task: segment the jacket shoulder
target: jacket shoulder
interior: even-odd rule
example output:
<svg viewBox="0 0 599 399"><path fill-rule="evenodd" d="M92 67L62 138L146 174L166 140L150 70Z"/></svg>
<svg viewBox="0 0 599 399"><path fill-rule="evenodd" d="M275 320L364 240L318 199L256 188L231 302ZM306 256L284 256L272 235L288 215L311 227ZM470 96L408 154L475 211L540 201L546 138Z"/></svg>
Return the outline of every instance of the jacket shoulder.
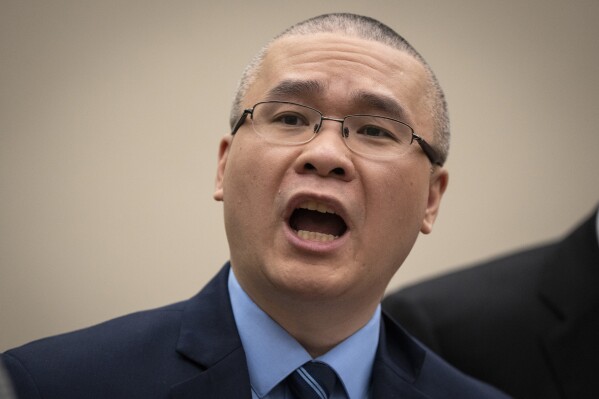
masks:
<svg viewBox="0 0 599 399"><path fill-rule="evenodd" d="M187 302L182 302L165 307L138 312L110 320L91 327L38 340L8 351L1 356L21 398L37 397L36 390L42 390L44 398L87 397L93 392L99 397L121 397L126 391L132 397L153 397L160 390L166 395L171 377L192 371L175 351L178 340L182 313ZM68 394L64 392L68 385Z"/></svg>
<svg viewBox="0 0 599 399"><path fill-rule="evenodd" d="M444 314L448 315L463 314L474 306L484 303L488 310L497 306L496 311L500 312L511 304L518 307L524 302L529 302L535 294L539 278L545 265L552 260L558 247L556 244L548 244L490 260L474 265L419 283L409 286L388 295L383 302L383 307L396 319L420 317L416 314L406 315L406 313L415 312L419 310L442 318Z"/></svg>

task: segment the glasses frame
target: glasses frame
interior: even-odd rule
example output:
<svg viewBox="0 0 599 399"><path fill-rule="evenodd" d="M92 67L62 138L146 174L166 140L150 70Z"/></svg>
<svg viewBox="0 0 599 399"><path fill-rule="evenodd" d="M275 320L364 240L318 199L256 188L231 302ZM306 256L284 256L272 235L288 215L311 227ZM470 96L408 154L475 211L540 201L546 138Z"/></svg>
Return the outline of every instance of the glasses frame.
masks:
<svg viewBox="0 0 599 399"><path fill-rule="evenodd" d="M343 131L343 125L346 118L354 116L375 116L380 117L400 123L409 128L412 134L410 144L414 141L418 143L424 153L433 165L443 166L443 163L439 154L426 140L417 134L411 126L399 120L392 118L376 115L359 114L347 115L342 118L335 118L326 116L316 109L312 107L297 103L286 101L262 101L255 104L250 108L245 109L231 131L231 135L235 135L244 123L249 115L253 118L254 109L259 105L272 103L298 105L316 111L320 116L320 121L317 128L314 132L314 136L308 141L312 140L319 132L323 122L326 120L338 122L342 124L341 134L345 139L345 134Z"/></svg>

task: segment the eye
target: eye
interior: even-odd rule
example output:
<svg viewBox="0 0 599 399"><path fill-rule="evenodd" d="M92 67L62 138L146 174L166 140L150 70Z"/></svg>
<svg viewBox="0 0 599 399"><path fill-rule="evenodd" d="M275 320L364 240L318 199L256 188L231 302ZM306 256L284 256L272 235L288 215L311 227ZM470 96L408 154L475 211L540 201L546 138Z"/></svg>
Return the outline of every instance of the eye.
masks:
<svg viewBox="0 0 599 399"><path fill-rule="evenodd" d="M280 113L274 116L271 123L280 125L283 127L302 127L309 126L308 118L296 112L283 112L285 113Z"/></svg>
<svg viewBox="0 0 599 399"><path fill-rule="evenodd" d="M365 137L376 139L397 141L397 137L393 133L388 130L378 126L372 125L365 125L358 129L356 133L364 136Z"/></svg>

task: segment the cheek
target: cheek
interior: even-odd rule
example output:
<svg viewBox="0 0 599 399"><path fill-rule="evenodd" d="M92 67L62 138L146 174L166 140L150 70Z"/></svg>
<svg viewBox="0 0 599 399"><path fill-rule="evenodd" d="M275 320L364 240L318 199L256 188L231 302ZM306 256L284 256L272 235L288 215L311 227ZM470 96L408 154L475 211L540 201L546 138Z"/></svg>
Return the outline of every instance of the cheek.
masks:
<svg viewBox="0 0 599 399"><path fill-rule="evenodd" d="M408 237L417 237L426 210L428 194L428 183L427 176L421 173L410 173L416 169L407 167L388 170L385 174L388 178L377 181L371 180L366 189L367 197L367 214L376 220L376 224L387 234L386 240L402 240Z"/></svg>
<svg viewBox="0 0 599 399"><path fill-rule="evenodd" d="M251 201L256 197L264 196L263 190L267 189L270 178L267 174L272 171L272 167L264 162L267 157L261 149L251 145L246 145L240 136L231 151L225 173L224 185L225 201L232 201L237 203Z"/></svg>
<svg viewBox="0 0 599 399"><path fill-rule="evenodd" d="M275 203L281 182L287 168L285 161L288 157L275 148L243 142L241 139L232 150L225 171L223 184L225 216L229 219L229 222L243 225L272 223L277 214L275 208Z"/></svg>
<svg viewBox="0 0 599 399"><path fill-rule="evenodd" d="M384 185L384 191L379 193L379 199L376 205L379 209L377 222L373 233L377 241L373 244L380 250L374 255L381 265L385 265L381 271L385 278L390 278L404 262L418 238L424 214L426 201L423 194L422 185L407 176L406 178L396 179Z"/></svg>
<svg viewBox="0 0 599 399"><path fill-rule="evenodd" d="M231 253L231 261L235 264L246 263L255 264L259 263L255 252L257 244L267 241L268 223L271 223L272 217L269 211L272 207L272 197L268 203L268 193L272 191L271 186L275 183L268 183L268 176L264 173L269 170L256 160L261 158L256 155L254 146L244 146L240 140L230 152L223 182L223 204L225 227Z"/></svg>

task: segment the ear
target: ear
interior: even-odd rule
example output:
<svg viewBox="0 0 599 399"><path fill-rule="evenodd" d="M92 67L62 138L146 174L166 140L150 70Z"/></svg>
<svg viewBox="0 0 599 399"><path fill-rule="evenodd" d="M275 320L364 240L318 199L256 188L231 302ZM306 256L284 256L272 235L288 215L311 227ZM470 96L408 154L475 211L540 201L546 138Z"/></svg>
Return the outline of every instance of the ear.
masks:
<svg viewBox="0 0 599 399"><path fill-rule="evenodd" d="M431 232L438 213L442 197L447 187L448 181L448 171L442 167L435 167L435 169L432 173L429 188L428 202L421 228L421 233L428 234Z"/></svg>
<svg viewBox="0 0 599 399"><path fill-rule="evenodd" d="M233 136L229 134L222 138L220 143L218 157L217 172L215 184L215 191L212 197L217 201L223 201L224 195L223 183L226 165Z"/></svg>

